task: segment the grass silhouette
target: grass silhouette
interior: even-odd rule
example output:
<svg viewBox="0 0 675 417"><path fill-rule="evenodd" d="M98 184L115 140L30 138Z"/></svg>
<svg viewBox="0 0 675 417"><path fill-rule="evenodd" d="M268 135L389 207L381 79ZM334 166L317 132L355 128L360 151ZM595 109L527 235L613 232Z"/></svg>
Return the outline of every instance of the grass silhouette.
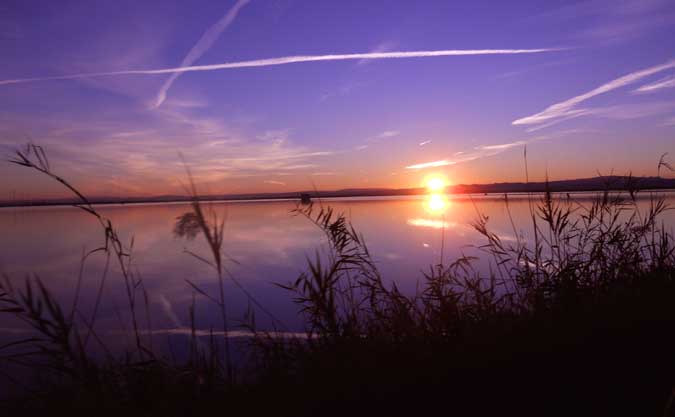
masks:
<svg viewBox="0 0 675 417"><path fill-rule="evenodd" d="M329 244L307 260L307 269L294 282L277 284L290 293L306 321L306 336L289 338L255 328L254 309L270 314L225 268L223 248L224 218L200 202L194 182L190 182L191 210L178 218L173 233L184 238L205 238L210 255L190 254L214 268L220 291L214 296L188 280L188 287L219 307L223 326L221 334L211 331L207 344L200 342L194 322L194 301L190 311L191 325L187 358L169 360L153 352L149 313L145 317L147 333L141 330L139 306L148 306L147 293L130 266L132 244L124 246L113 224L94 209L85 196L51 170L45 151L31 144L11 161L46 175L66 186L81 200L76 206L100 220L105 244L95 250L118 263L125 285L135 349L120 356L107 349L95 330L96 312L88 318L78 310L77 295L70 312L61 307L38 276L26 279L23 287L14 287L7 277L0 285L0 311L17 317L33 327L37 335L0 347L0 351L15 349L1 360L41 371L44 383L5 405L11 413L61 412L104 415L201 415L218 412L285 415L405 415L426 413L436 415L674 415L675 341L671 334L675 323L675 248L672 235L659 220L668 207L659 195L650 195L647 209L639 207L640 190L630 187L623 193L601 192L591 203L549 193L530 197L532 241L525 240L514 227L515 239L506 242L490 231L489 219L478 212L473 227L486 242L480 249L492 266L488 274L474 268L476 258L464 257L430 266L413 294L406 294L380 274L364 240L344 215L320 203L300 206L294 211L319 227ZM223 281L230 278L251 301L249 360L237 366L232 359ZM105 359L93 358L88 345L94 341L106 352Z"/></svg>

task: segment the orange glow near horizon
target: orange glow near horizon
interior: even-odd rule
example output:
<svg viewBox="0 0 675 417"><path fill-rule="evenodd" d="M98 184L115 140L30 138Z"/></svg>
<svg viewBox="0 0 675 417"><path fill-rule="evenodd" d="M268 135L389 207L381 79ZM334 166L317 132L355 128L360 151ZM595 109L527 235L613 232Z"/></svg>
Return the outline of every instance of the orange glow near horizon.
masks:
<svg viewBox="0 0 675 417"><path fill-rule="evenodd" d="M436 175L431 175L426 177L424 181L424 186L428 189L430 193L440 193L444 190L447 185L447 181L442 176Z"/></svg>

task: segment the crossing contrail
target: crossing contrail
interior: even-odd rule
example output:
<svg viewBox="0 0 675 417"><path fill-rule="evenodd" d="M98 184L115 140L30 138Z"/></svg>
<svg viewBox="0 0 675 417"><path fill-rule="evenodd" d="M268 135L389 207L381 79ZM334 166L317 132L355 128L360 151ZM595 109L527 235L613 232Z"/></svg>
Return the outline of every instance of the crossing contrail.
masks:
<svg viewBox="0 0 675 417"><path fill-rule="evenodd" d="M222 32L226 30L235 20L239 12L250 0L238 0L232 8L217 22L206 31L185 57L181 63L181 67L190 66L198 59L207 51L211 48ZM155 108L159 107L165 100L168 92L174 82L182 73L176 72L169 77L160 88L153 106Z"/></svg>
<svg viewBox="0 0 675 417"><path fill-rule="evenodd" d="M561 48L543 48L541 49L489 49L467 50L437 50L415 51L382 52L318 55L307 55L291 56L205 65L197 65L158 69L144 69L103 72L71 74L67 75L12 79L0 80L0 85L26 83L55 80L64 80L127 75L149 75L172 74L201 71L211 71L241 68L262 67L308 62L372 59L393 59L422 58L448 56L501 55L524 54L530 54L557 51Z"/></svg>

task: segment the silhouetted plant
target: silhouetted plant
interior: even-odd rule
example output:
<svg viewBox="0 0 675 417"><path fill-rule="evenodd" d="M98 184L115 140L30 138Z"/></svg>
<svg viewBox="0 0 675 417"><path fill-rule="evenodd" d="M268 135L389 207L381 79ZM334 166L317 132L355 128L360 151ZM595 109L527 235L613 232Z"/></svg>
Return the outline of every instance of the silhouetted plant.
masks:
<svg viewBox="0 0 675 417"><path fill-rule="evenodd" d="M106 244L84 255L82 263L93 253L104 252L107 260L92 316L86 317L78 308L80 276L71 312L63 310L39 278L26 279L23 289L16 289L8 278L0 283L0 313L12 314L32 327L37 335L0 347L24 349L1 359L30 367L43 366L69 378L66 393L98 410L101 402L138 411L150 406L161 415L194 414L193 407L220 409L224 400L231 409L284 411L273 401L259 401L259 397L284 401L302 391L305 415L338 413L343 402L347 410L352 401L373 401L383 407L396 403L379 390L411 386L409 381L426 377L421 386L432 391L415 393L431 403L439 399L445 407L475 407L485 396L484 383L496 379L498 390L487 393L504 401L536 391L538 395L548 396L547 383L563 391L572 385L598 387L573 373L574 380L558 379L568 365L575 371L592 364L598 351L611 357L615 350L621 352L621 363L607 362L605 383L609 385L615 368L640 384L643 370L630 368L647 362L655 380L649 389L673 383L672 344L665 334L675 321L672 299L675 294L675 248L672 235L659 220L669 208L659 195L650 195L647 209L641 209L639 183L631 175L624 182L625 193L604 192L589 201L559 196L548 189L538 201L529 196L532 239L526 239L512 220L507 195L504 200L515 237L506 241L490 230L488 217L479 212L472 226L486 241L476 249L486 255L490 267L486 273L475 266L476 257L468 256L428 267L414 293L407 294L381 276L362 235L357 232L345 215L323 206L299 206L294 212L307 218L323 232L327 243L307 259L307 270L293 282L279 285L291 292L307 322L305 337L280 338L272 332L256 332L254 305L283 327L227 270L223 249L225 220L211 208L202 205L188 170L191 210L176 219L174 236L191 239L203 234L211 257L185 251L216 270L218 293L215 297L189 280L194 293L189 312L191 331L186 362L171 362L159 357L143 341L136 313L138 291L148 307L148 297L141 279L132 274L130 248L126 250L111 222L100 214L84 195L53 172L43 149L30 144L10 161L46 174L73 192L79 199L75 206L96 217L104 230ZM117 359L95 332L96 315L111 258L117 261L122 272L135 336L135 353ZM250 301L246 324L253 332L250 373L258 379L236 380L231 356L224 286L226 277L239 287ZM197 335L194 294L202 295L220 308L225 357L222 362L215 333L211 330L205 347ZM541 383L536 378L519 387L516 374L527 370L542 378L541 360L554 369ZM105 361L93 360L86 345L91 338L107 352ZM311 403L330 400L336 409L313 409ZM648 405L669 398L659 393L645 397ZM672 412L672 394L663 414ZM478 380L480 389L472 391L471 379ZM342 392L356 392L346 403ZM298 415L293 403L284 410ZM444 397L459 392L450 404ZM663 155L658 168L668 167ZM414 402L415 410L426 403ZM503 411L498 400L494 409ZM27 361L36 356L44 361Z"/></svg>

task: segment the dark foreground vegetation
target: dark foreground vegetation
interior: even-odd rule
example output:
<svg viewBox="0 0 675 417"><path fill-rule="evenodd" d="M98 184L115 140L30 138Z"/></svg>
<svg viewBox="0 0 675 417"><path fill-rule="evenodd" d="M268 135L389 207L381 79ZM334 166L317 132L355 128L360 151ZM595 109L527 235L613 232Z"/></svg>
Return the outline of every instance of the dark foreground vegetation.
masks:
<svg viewBox="0 0 675 417"><path fill-rule="evenodd" d="M60 306L37 277L17 286L6 278L0 289L0 307L5 314L14 314L36 330L36 336L2 348L3 360L37 371L39 381L4 404L6 415L42 414L167 416L225 414L310 416L389 415L514 415L518 416L587 415L674 416L675 375L675 244L659 217L669 208L657 197L650 198L647 210L638 206L639 192L634 189L622 194L602 193L591 203L546 194L531 199L531 236L526 240L514 225L515 242L506 243L490 231L488 219L478 214L474 227L486 240L480 249L491 264L490 274L473 269L475 258L466 257L432 266L420 279L417 294L405 294L379 274L363 239L344 216L327 207L305 206L296 211L324 230L329 246L308 258L308 269L296 281L282 285L292 294L306 320L307 337L281 338L274 332L256 331L253 312L270 314L242 288L252 303L247 326L253 335L248 341L245 360L234 361L224 295L206 293L191 282L187 288L220 308L223 329L207 338L188 337L184 360L170 360L154 352L146 342L142 309L148 298L141 281L129 266L129 250L120 240L113 225L93 208L85 197L53 173L41 148L32 146L18 153L13 162L49 175L72 190L80 200L79 207L100 220L106 240L99 251L118 264L127 289L134 346L123 354L107 352L101 359L88 353L98 339L93 316L81 314L77 306ZM218 282L230 279L222 253L223 224L214 213L200 204L192 185L192 210L179 218L174 232L181 237L206 239L212 256L194 255L213 267Z"/></svg>

